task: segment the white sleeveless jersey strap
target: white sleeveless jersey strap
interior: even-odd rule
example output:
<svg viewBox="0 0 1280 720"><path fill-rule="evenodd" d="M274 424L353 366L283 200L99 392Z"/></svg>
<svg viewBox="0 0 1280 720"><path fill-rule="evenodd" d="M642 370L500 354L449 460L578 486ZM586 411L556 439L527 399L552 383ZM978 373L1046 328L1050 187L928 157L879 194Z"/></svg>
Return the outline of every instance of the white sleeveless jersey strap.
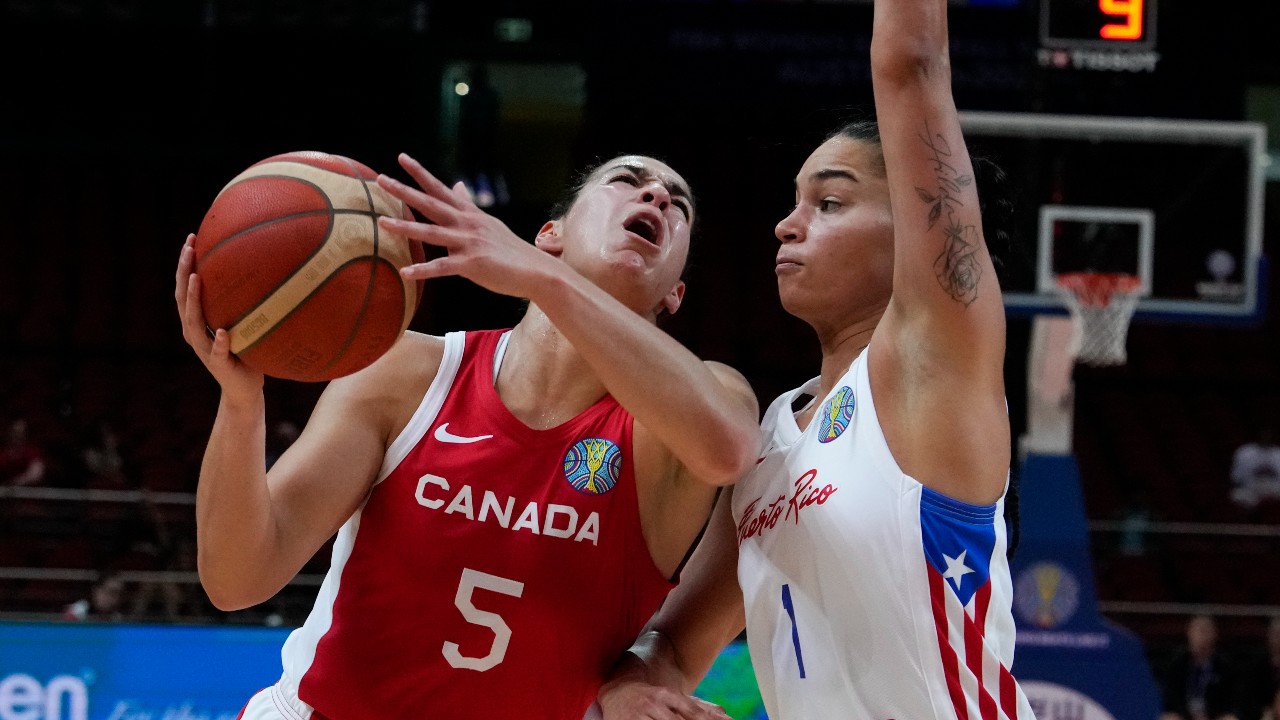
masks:
<svg viewBox="0 0 1280 720"><path fill-rule="evenodd" d="M465 342L465 332L449 332L445 337L444 354L438 371L417 409L403 430L387 449L377 480L379 482L386 478L395 467L399 465L432 425L450 390L461 363Z"/></svg>

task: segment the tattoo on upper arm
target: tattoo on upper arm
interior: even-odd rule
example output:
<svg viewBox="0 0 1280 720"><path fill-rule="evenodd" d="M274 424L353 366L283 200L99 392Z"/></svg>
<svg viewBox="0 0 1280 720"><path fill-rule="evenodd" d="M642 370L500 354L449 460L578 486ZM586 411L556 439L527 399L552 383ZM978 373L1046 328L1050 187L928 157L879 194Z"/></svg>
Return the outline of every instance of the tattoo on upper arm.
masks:
<svg viewBox="0 0 1280 720"><path fill-rule="evenodd" d="M974 181L971 175L963 174L950 163L952 152L949 142L942 134L933 134L926 120L925 131L921 138L930 154L938 186L933 192L917 186L917 195L928 207L928 229L932 230L940 219L944 221L945 242L941 253L934 262L935 275L945 292L955 300L967 306L977 298L977 287L983 271L978 257L981 250L980 234L976 226L963 224L956 219L956 209L964 205L959 194Z"/></svg>

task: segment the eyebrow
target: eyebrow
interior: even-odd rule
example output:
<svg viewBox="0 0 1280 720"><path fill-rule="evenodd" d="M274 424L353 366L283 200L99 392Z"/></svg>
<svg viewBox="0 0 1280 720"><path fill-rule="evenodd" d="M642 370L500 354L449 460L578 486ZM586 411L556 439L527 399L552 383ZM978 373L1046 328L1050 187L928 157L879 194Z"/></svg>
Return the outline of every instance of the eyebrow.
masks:
<svg viewBox="0 0 1280 720"><path fill-rule="evenodd" d="M858 178L851 172L846 170L831 168L826 168L814 172L809 178L811 182L818 182L831 179L843 178L853 182L858 182Z"/></svg>
<svg viewBox="0 0 1280 720"><path fill-rule="evenodd" d="M646 166L640 163L625 162L617 164L606 169L605 173L620 168L627 169L643 179L647 179L659 176ZM692 195L688 188L679 182L662 180L664 185L672 196L684 198L692 207L693 203Z"/></svg>

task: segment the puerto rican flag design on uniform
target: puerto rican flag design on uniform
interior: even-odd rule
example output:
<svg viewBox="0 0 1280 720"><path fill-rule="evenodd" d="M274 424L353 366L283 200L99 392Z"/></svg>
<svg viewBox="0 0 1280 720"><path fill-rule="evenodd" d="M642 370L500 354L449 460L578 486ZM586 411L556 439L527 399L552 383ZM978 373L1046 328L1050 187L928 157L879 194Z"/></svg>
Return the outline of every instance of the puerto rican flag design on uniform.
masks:
<svg viewBox="0 0 1280 720"><path fill-rule="evenodd" d="M988 627L988 610L992 597L990 566L995 553L1004 553L1003 539L996 536L996 505L976 506L954 500L924 487L920 505L920 518L934 624L949 695L957 720L1020 720L1019 710L1026 702L1011 673L984 640Z"/></svg>

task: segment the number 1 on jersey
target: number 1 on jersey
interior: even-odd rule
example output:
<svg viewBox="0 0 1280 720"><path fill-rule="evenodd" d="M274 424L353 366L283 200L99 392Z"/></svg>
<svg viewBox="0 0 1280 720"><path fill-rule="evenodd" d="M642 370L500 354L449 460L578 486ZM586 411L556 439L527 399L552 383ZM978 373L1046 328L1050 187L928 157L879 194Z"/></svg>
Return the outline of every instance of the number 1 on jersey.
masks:
<svg viewBox="0 0 1280 720"><path fill-rule="evenodd" d="M781 587L781 593L782 605L787 612L790 618L792 626L792 638L798 665L800 678L805 678L806 676L801 648L798 633L798 628L791 594L789 584L783 584Z"/></svg>

